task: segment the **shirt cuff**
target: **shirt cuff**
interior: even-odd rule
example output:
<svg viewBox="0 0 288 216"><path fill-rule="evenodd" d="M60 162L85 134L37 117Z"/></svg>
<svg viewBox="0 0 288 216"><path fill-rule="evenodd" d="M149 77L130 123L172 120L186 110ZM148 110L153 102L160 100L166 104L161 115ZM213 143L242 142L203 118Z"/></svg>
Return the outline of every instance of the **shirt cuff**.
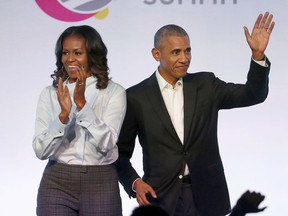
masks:
<svg viewBox="0 0 288 216"><path fill-rule="evenodd" d="M142 178L139 178L135 179L132 185L132 192L133 190L136 194L136 190L134 189L134 185L137 180L141 179Z"/></svg>
<svg viewBox="0 0 288 216"><path fill-rule="evenodd" d="M252 58L253 61L260 65L264 67L268 67L268 65L266 61L266 57L265 55L264 60L256 60Z"/></svg>

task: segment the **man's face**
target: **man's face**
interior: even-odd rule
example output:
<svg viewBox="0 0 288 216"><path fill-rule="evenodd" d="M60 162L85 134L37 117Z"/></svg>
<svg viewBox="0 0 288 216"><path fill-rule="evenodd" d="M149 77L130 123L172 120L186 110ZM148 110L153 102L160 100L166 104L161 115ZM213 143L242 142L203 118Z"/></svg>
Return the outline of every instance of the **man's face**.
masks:
<svg viewBox="0 0 288 216"><path fill-rule="evenodd" d="M191 50L189 38L188 36L167 36L161 40L160 44L158 49L154 48L152 50L153 57L160 62L159 71L162 76L166 81L174 86L178 79L186 75L188 69L190 64L191 58Z"/></svg>

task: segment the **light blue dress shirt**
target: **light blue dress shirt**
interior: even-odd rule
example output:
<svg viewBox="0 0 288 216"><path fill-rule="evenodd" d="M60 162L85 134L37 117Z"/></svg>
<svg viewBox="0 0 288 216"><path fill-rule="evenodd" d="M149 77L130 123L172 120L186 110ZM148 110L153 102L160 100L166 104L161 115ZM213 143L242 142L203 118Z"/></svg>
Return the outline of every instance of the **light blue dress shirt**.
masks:
<svg viewBox="0 0 288 216"><path fill-rule="evenodd" d="M35 131L33 139L33 148L37 157L42 160L47 159L55 160L60 163L80 165L103 165L113 163L118 157L118 149L116 144L126 111L126 91L122 86L110 80L106 89L96 89L97 78L90 76L86 81L85 97L87 102L79 112L73 100L73 94L76 83L69 83L65 80L65 84L68 88L70 93L72 103L72 107L67 124L63 124L58 117L61 110L56 93L57 89L52 86L46 87L41 93L38 101L35 125Z"/></svg>

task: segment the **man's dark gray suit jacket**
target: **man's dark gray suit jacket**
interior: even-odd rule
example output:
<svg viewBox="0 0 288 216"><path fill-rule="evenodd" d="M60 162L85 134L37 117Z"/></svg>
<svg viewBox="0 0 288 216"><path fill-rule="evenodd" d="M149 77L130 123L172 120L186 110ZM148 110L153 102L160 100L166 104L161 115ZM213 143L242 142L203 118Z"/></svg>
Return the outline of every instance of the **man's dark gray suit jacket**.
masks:
<svg viewBox="0 0 288 216"><path fill-rule="evenodd" d="M144 173L143 180L153 187L157 194L160 203L169 213L173 213L181 188L181 180L178 176L183 175L185 164L189 167L195 204L201 216L221 216L230 213L230 200L223 167L218 148L217 129L218 110L250 106L263 102L266 98L268 93L268 76L270 68L270 63L267 58L268 67L263 67L251 60L250 67L245 84L227 83L217 78L213 73L203 72L188 74L183 78L184 106L184 144L181 143L173 126L163 100L155 74L138 84L127 89L127 111L118 141L119 153L119 158L116 163L120 181L129 196L135 197L135 193L132 189L133 182L139 176L130 162L135 145L137 135L143 152L143 167Z"/></svg>

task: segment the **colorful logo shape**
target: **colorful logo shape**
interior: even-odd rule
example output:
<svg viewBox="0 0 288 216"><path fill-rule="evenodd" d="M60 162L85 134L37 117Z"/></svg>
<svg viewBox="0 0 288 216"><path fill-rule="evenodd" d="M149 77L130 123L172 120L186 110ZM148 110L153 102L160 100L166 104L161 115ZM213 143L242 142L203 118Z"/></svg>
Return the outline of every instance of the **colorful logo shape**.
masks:
<svg viewBox="0 0 288 216"><path fill-rule="evenodd" d="M48 15L60 21L73 22L81 21L89 18L93 16L98 19L103 19L108 16L109 11L107 5L113 0L35 0L39 7Z"/></svg>

